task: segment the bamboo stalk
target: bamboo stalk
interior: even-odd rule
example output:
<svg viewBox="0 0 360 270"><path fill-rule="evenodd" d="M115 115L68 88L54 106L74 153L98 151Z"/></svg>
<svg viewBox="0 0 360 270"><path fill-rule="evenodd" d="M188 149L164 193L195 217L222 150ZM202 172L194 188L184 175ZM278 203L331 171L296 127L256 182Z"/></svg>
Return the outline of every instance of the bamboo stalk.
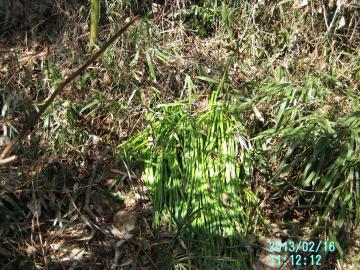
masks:
<svg viewBox="0 0 360 270"><path fill-rule="evenodd" d="M97 41L99 29L100 10L100 0L91 0L91 14L90 33L90 46L93 47L96 41Z"/></svg>

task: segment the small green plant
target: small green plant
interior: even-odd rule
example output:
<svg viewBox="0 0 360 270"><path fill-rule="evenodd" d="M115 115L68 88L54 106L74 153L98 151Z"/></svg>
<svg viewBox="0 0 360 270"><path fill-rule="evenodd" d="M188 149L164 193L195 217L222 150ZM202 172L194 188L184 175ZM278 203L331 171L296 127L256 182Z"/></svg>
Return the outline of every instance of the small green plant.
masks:
<svg viewBox="0 0 360 270"><path fill-rule="evenodd" d="M187 15L185 20L189 28L196 30L198 35L201 37L206 37L212 34L214 31L216 27L216 23L217 21L220 17L220 13L218 8L209 7L205 7L197 5L192 5L189 10L186 11L186 15Z"/></svg>

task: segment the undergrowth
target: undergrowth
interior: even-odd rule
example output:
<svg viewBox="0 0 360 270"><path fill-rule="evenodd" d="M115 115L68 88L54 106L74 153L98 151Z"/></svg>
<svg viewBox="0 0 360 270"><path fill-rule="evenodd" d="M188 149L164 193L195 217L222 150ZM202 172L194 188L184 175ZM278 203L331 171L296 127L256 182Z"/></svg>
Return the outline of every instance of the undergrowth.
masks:
<svg viewBox="0 0 360 270"><path fill-rule="evenodd" d="M336 253L322 253L322 269L357 269L359 260L357 233L360 219L359 122L360 101L359 97L360 61L359 5L354 1L177 1L103 1L99 46L122 22L126 16L141 14L146 16L104 54L100 61L79 77L46 112L42 120L15 152L23 158L13 166L0 167L1 192L0 197L0 236L4 245L0 247L1 263L4 269L16 269L33 265L40 269L50 267L57 259L53 254L58 232L71 234L68 230L92 228L84 211L84 191L92 174L92 168L105 144L114 149L111 157L106 157L106 166L94 176L96 191L90 194L106 193L119 198L113 207L123 207L123 193L136 193L136 186L144 183L148 190L154 233L165 231L175 232L175 237L157 252L147 251L163 269L253 269L267 247L265 242L276 235L270 228L275 224L304 229L298 236L288 228L286 240L334 241ZM87 47L88 3L82 1L71 3L41 1L28 10L22 1L14 1L8 12L1 11L0 25L9 39L1 43L0 66L1 144L14 137L67 73L93 52ZM87 244L84 257L92 261L114 260L108 255L91 256L93 250ZM103 196L93 204L98 214L109 207ZM154 18L149 16L152 2L163 8ZM121 176L112 177L112 184L104 187L109 171L121 172ZM154 237L151 231L147 236L160 247L163 239ZM93 235L87 241L93 243L100 240ZM0 1L0 7L9 5L10 1ZM15 31L29 29L29 24L35 24L25 33Z"/></svg>
<svg viewBox="0 0 360 270"><path fill-rule="evenodd" d="M227 256L235 252L238 257L241 252L228 250L227 247L245 243L245 238L250 234L255 233L259 221L257 203L256 191L252 191L250 185L252 168L251 149L244 126L233 115L229 114L227 97L223 95L223 100L219 102L217 98L222 89L225 75L213 94L209 106L203 114L195 115L186 103L160 104L148 115L148 127L142 132L120 146L120 151L129 158L137 158L144 162L143 180L150 189L154 212L154 226L167 225L183 237L192 237L198 241L210 241L202 246L202 252L197 251L200 256L215 256ZM243 257L250 257L243 254L232 269L236 269L249 263L244 261ZM207 269L218 269L210 268L209 261L204 260Z"/></svg>

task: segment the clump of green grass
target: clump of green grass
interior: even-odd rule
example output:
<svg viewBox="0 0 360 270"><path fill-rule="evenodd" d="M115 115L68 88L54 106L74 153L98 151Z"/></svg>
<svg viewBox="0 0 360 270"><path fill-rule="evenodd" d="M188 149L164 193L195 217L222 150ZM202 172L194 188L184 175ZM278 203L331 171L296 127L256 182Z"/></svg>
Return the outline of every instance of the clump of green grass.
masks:
<svg viewBox="0 0 360 270"><path fill-rule="evenodd" d="M271 157L269 161L274 168L271 184L277 197L291 196L299 209L311 209L312 216L308 219L312 227L312 237L327 233L331 241L335 242L340 256L344 255L345 242L343 231L348 233L359 224L359 210L358 204L360 197L359 189L360 173L359 155L360 151L359 131L360 126L359 117L359 100L352 95L353 89L349 88L345 89L340 82L337 87L327 88L327 81L308 76L307 81L303 86L288 83L266 84L264 93L266 93L257 106L261 106L267 101L270 127L254 136L255 151ZM329 100L336 100L336 96L339 92L347 99L346 107L337 102L329 106Z"/></svg>
<svg viewBox="0 0 360 270"><path fill-rule="evenodd" d="M243 239L250 233L254 232L258 216L257 207L257 197L251 190L249 186L251 167L251 161L250 154L251 146L246 138L246 129L229 113L227 101L216 102L217 98L221 89L222 81L210 100L208 110L201 115L193 114L185 104L179 103L160 105L148 116L148 128L120 147L128 154L137 153L137 157L144 161L143 179L149 187L152 194L152 201L155 212L154 221L156 227L164 223L177 230L179 234L197 238L208 239L211 245L204 245L207 255L214 255L218 252L226 255L224 238L232 244Z"/></svg>
<svg viewBox="0 0 360 270"><path fill-rule="evenodd" d="M187 26L191 29L195 30L198 36L204 38L213 35L216 30L224 28L228 35L232 37L233 33L230 10L230 6L229 1L221 1L221 4L217 1L200 1L197 3L191 4L188 8L184 10L184 20Z"/></svg>

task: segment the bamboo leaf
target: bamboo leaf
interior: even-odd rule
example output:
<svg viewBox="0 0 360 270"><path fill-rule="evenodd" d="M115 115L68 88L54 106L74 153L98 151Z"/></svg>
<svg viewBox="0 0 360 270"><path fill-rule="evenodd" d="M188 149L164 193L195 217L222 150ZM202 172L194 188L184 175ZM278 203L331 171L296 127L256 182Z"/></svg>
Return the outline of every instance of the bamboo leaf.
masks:
<svg viewBox="0 0 360 270"><path fill-rule="evenodd" d="M156 76L155 67L154 67L152 59L150 55L150 49L146 49L145 53L148 67L149 69L150 75L153 81L156 82Z"/></svg>

